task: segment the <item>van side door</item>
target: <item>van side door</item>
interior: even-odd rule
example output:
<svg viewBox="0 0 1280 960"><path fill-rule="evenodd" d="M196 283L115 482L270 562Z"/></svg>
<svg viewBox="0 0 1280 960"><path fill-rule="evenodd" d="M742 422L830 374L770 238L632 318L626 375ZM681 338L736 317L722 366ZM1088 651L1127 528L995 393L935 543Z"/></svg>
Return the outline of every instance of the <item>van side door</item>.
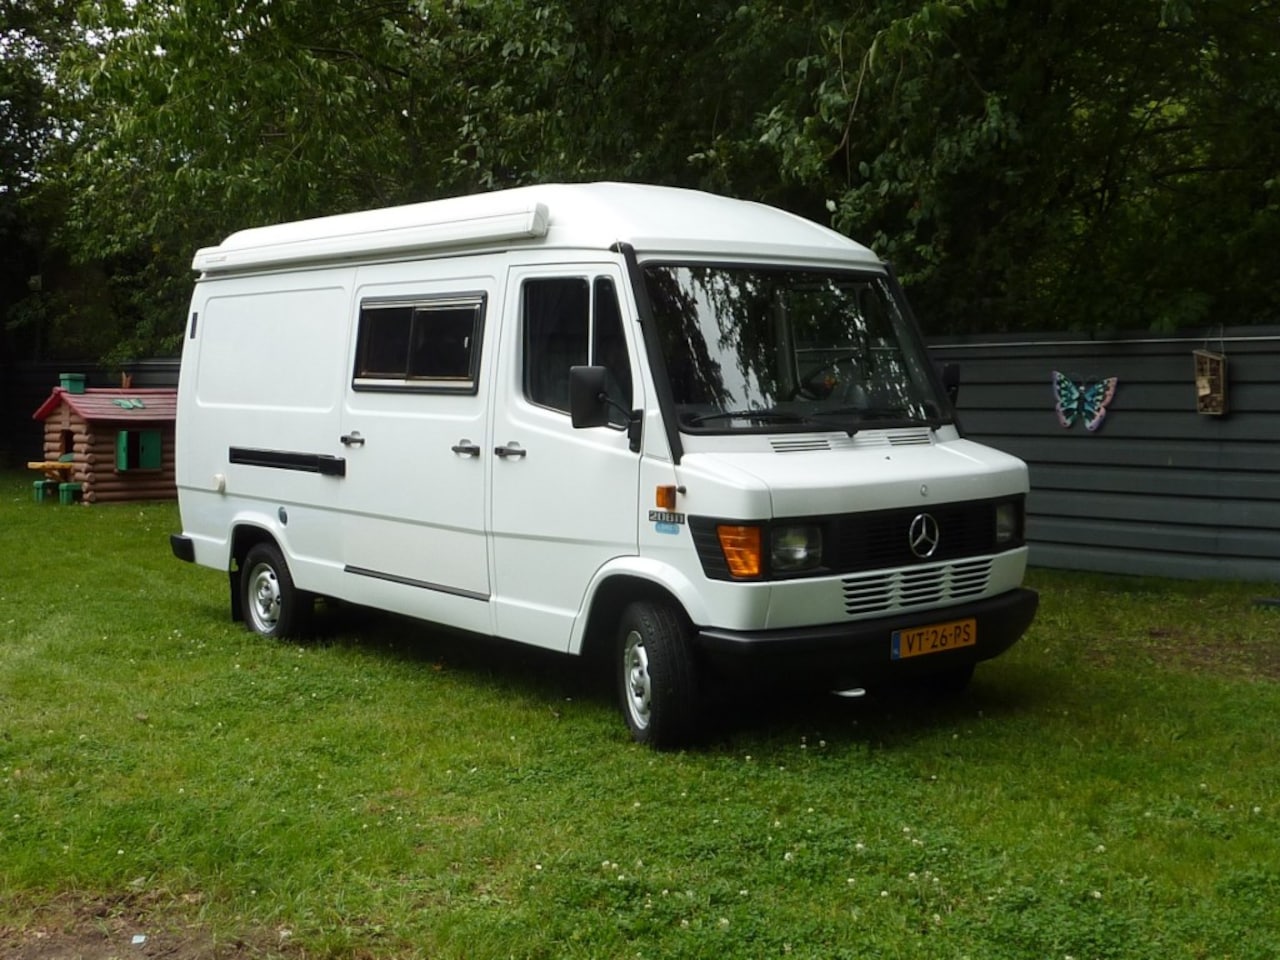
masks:
<svg viewBox="0 0 1280 960"><path fill-rule="evenodd" d="M492 413L492 447L485 452L492 462L490 519L495 627L500 636L558 650L567 650L574 621L582 608L592 576L612 558L637 554L639 454L630 450L625 411L644 407L637 349L639 338L620 268L612 262L580 266L514 267L509 273ZM608 368L608 393L617 405L609 425L575 430L569 418L569 367L586 363Z"/></svg>
<svg viewBox="0 0 1280 960"><path fill-rule="evenodd" d="M440 280L421 280L422 265L406 264L361 268L356 288L355 323L340 439L345 448L344 518L344 571L351 585L347 593L378 607L480 632L490 632L488 548L485 524L488 435L485 331L497 298L494 277L479 275Z"/></svg>

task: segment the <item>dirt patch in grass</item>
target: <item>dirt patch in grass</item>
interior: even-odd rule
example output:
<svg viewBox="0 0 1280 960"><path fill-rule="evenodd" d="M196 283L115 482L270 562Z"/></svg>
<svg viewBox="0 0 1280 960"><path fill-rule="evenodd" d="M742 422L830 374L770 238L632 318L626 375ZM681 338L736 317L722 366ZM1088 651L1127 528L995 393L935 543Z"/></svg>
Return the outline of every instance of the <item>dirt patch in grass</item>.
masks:
<svg viewBox="0 0 1280 960"><path fill-rule="evenodd" d="M30 908L20 925L0 925L0 955L7 960L261 960L302 956L288 943L288 931L257 930L234 936L217 936L205 925L185 919L180 905L163 904L157 896L129 896L114 898L61 898L50 904Z"/></svg>
<svg viewBox="0 0 1280 960"><path fill-rule="evenodd" d="M1146 633L1145 646L1152 659L1182 669L1234 679L1250 679L1280 682L1280 611L1276 611L1278 636L1270 641L1256 639L1246 643L1231 639L1216 638L1208 639L1196 631L1179 628L1152 628Z"/></svg>

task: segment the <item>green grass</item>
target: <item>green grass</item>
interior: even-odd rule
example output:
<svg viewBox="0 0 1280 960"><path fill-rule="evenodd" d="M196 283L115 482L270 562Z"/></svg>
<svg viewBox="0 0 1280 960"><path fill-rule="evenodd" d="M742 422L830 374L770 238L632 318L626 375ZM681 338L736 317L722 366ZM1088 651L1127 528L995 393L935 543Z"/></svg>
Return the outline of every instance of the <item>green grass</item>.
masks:
<svg viewBox="0 0 1280 960"><path fill-rule="evenodd" d="M1006 656L982 667L966 697L945 706L881 698L740 703L701 749L660 755L631 744L615 708L570 661L442 636L424 625L344 611L309 645L268 643L228 620L225 576L172 559L166 537L179 528L175 505L35 505L27 476L0 473L0 927L22 935L83 900L108 903L138 922L198 924L222 944L243 936L255 951L313 958L487 957L1225 958L1274 958L1280 927L1280 611L1252 603L1268 586L1134 580L1034 571L1043 611L1029 635Z"/></svg>

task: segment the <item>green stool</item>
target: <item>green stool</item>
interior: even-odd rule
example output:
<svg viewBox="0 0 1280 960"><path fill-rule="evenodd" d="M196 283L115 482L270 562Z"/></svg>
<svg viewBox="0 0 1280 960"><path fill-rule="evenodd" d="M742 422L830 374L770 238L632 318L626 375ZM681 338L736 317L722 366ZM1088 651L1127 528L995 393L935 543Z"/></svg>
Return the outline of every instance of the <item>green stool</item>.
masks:
<svg viewBox="0 0 1280 960"><path fill-rule="evenodd" d="M82 490L82 484L78 482L64 482L58 484L59 498L61 505L67 505L75 503L80 497Z"/></svg>
<svg viewBox="0 0 1280 960"><path fill-rule="evenodd" d="M58 481L44 480L38 480L33 482L33 498L35 502L40 503L46 500L52 500L58 491L59 485Z"/></svg>

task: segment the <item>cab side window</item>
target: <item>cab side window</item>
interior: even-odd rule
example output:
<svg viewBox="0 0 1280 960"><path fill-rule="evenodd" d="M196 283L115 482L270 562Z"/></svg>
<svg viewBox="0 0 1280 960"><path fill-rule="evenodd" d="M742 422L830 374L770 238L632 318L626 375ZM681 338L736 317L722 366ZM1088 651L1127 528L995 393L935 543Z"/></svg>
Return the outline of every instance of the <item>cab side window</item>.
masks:
<svg viewBox="0 0 1280 960"><path fill-rule="evenodd" d="M569 370L573 365L603 365L609 372L608 394L622 407L630 409L632 390L631 375L621 314L614 284L610 278L597 277L592 285L585 277L535 279L526 281L523 293L523 371L525 396L534 403L567 413L569 409ZM620 425L626 423L621 411L613 410L610 419Z"/></svg>

